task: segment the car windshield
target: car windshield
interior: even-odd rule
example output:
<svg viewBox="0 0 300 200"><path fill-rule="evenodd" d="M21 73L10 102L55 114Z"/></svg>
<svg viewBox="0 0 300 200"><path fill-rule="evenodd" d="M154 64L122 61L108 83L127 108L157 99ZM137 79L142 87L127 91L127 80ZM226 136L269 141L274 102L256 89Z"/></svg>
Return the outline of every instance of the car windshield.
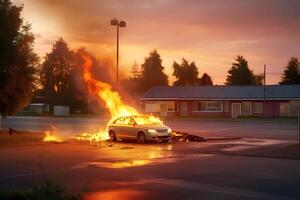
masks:
<svg viewBox="0 0 300 200"><path fill-rule="evenodd" d="M133 117L135 121L138 125L160 125L163 123L160 120L152 116L135 116Z"/></svg>

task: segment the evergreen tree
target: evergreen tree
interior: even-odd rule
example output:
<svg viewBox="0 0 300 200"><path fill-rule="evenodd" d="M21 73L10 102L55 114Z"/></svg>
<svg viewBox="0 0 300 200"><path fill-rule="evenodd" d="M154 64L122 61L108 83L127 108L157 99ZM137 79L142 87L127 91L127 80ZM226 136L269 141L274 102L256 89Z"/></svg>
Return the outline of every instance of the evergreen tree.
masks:
<svg viewBox="0 0 300 200"><path fill-rule="evenodd" d="M146 91L155 86L164 86L168 85L168 78L166 74L164 72L164 68L162 65L162 60L157 50L153 50L145 60L144 64L142 64L141 76L141 80L143 84L141 85L142 91Z"/></svg>
<svg viewBox="0 0 300 200"><path fill-rule="evenodd" d="M178 79L172 84L175 86L193 86L197 85L198 81L198 75L199 73L197 68L194 62L191 62L189 65L188 61L183 58L182 61L183 62L179 65L178 63L174 62L173 65L173 70L174 68L173 75Z"/></svg>
<svg viewBox="0 0 300 200"><path fill-rule="evenodd" d="M136 80L141 78L141 71L139 66L136 61L132 66L130 72L130 79L132 79Z"/></svg>
<svg viewBox="0 0 300 200"><path fill-rule="evenodd" d="M213 85L213 82L210 76L206 73L204 73L202 77L198 80L198 85L205 86Z"/></svg>
<svg viewBox="0 0 300 200"><path fill-rule="evenodd" d="M264 83L264 75L262 74L257 74L259 75L254 75L255 85L263 85Z"/></svg>
<svg viewBox="0 0 300 200"><path fill-rule="evenodd" d="M227 85L258 85L261 84L256 81L260 79L257 79L255 76L252 70L249 69L248 65L248 61L242 56L238 55L236 59L237 62L232 64L232 66L230 70L229 69L228 74L226 82Z"/></svg>
<svg viewBox="0 0 300 200"><path fill-rule="evenodd" d="M300 71L299 73L300 68L300 64L297 58L296 57L292 57L289 62L282 76L282 82L281 80L280 84L300 84Z"/></svg>

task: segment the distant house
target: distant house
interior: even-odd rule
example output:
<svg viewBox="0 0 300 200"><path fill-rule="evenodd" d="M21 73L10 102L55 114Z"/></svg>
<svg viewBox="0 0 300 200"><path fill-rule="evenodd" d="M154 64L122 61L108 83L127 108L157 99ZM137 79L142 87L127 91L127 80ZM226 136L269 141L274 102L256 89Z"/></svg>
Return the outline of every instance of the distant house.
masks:
<svg viewBox="0 0 300 200"><path fill-rule="evenodd" d="M24 109L17 114L24 115L31 115L38 114L49 113L49 106L48 99L45 97L41 96L37 96L32 99L32 100L28 105L23 108Z"/></svg>
<svg viewBox="0 0 300 200"><path fill-rule="evenodd" d="M297 116L300 103L300 85L271 85L269 86L209 86L187 87L155 87L151 89L140 98L141 107L144 112L156 114L162 116L187 117L231 117L233 118L242 116L269 117L280 117Z"/></svg>

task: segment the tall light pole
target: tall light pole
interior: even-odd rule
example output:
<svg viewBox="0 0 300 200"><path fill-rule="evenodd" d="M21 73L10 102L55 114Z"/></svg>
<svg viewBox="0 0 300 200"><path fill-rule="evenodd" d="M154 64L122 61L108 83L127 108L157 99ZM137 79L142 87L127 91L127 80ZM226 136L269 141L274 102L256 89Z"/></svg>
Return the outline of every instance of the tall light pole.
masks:
<svg viewBox="0 0 300 200"><path fill-rule="evenodd" d="M264 97L263 100L264 98L263 105L263 112L265 115L266 108L265 110L266 102L266 72L267 68L265 63L264 68L264 73L263 88L264 92L263 93Z"/></svg>
<svg viewBox="0 0 300 200"><path fill-rule="evenodd" d="M111 21L111 25L113 26L117 26L117 60L116 75L116 87L118 88L119 71L119 27L126 27L126 22L118 19L112 19Z"/></svg>

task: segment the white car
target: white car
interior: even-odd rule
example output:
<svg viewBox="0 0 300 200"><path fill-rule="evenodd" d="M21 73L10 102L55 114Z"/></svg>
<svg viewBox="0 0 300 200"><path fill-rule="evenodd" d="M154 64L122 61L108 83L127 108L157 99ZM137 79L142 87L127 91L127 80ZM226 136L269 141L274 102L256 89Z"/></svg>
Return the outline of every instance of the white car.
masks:
<svg viewBox="0 0 300 200"><path fill-rule="evenodd" d="M136 140L139 143L144 143L148 141L159 141L166 142L170 140L171 138L172 131L169 127L157 122L152 122L151 120L147 120L147 116L140 115L142 116L131 116L121 117L115 120L110 124L109 123L107 131L108 129L109 136L111 141L115 141L118 139Z"/></svg>

